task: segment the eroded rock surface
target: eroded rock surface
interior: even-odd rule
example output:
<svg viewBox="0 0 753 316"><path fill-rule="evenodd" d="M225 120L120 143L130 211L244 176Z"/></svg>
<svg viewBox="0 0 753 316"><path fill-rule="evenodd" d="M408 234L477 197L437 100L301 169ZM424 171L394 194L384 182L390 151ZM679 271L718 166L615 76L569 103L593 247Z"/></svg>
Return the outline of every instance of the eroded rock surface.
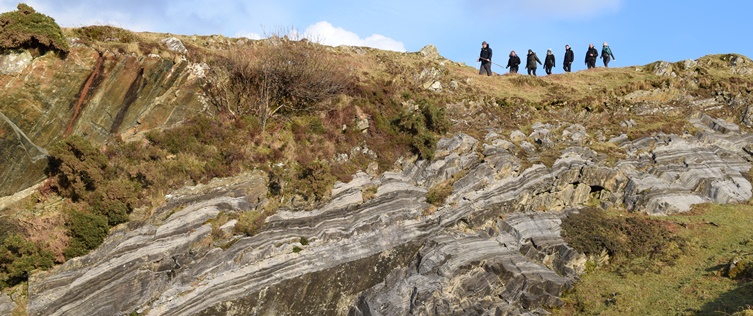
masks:
<svg viewBox="0 0 753 316"><path fill-rule="evenodd" d="M441 140L433 161L407 161L396 171L376 175L358 172L350 183L337 183L329 203L311 211L280 211L267 219L265 228L253 236L234 236L220 244L212 240L211 220L221 212L251 212L264 203L266 187L263 173L222 180L212 185L184 189L168 196L168 203L153 221L116 230L98 250L30 280L28 310L31 315L141 314L152 315L347 315L488 315L492 314L539 315L563 303L560 297L583 270L585 259L560 238L560 220L572 210L588 205L623 206L636 213L667 214L686 211L694 202L741 203L751 198L751 183L743 176L750 168L752 138L734 124L699 114L690 119L698 131L693 135L657 135L634 140L624 137L615 143L625 151L624 158L610 163L583 143L592 136L581 125L538 126L532 135L516 134L514 141L491 131L482 142L463 133ZM533 155L562 142L569 145L550 168L539 163L529 167L514 154L527 142ZM425 203L428 190L453 178L453 192L439 208ZM222 225L224 234L233 231Z"/></svg>
<svg viewBox="0 0 753 316"><path fill-rule="evenodd" d="M0 98L0 163L0 196L10 195L37 183L45 177L43 171L46 164L46 148L58 140L69 135L82 135L96 143L100 143L116 134L127 140L151 129L171 127L206 107L200 97L197 72L200 66L186 61L176 62L171 59L100 52L90 47L80 46L72 48L66 59L61 59L53 54L48 54L32 59L30 53L0 55L0 84L3 88Z"/></svg>

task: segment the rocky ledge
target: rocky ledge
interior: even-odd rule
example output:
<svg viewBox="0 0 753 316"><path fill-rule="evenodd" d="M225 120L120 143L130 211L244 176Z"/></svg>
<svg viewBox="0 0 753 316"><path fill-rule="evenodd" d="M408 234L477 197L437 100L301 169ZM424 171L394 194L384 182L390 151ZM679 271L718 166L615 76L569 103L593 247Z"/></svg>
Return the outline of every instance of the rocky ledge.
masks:
<svg viewBox="0 0 753 316"><path fill-rule="evenodd" d="M695 135L657 135L632 141L620 136L609 141L626 153L622 159L610 162L586 146L589 135L582 126L537 124L529 136L516 131L508 137L491 132L482 142L464 134L441 140L434 161L405 161L400 170L373 177L359 171L350 182L335 185L330 203L312 211L280 211L267 219L265 228L253 236L233 236L217 245L211 223L220 213L255 212L267 197L264 174L252 173L174 192L152 221L117 228L100 248L85 257L73 259L53 271L33 276L29 283L28 314L33 315L124 315L133 313L149 315L347 315L436 315L547 314L546 310L563 304L559 294L573 285L584 266L585 258L567 245L560 236L560 220L571 211L588 205L623 206L632 211L659 215L686 211L695 203L737 203L751 199L751 184L744 175L750 170L752 135L741 132L735 125L701 114L689 119L698 129ZM550 144L566 144L552 167L525 162L515 154L524 151L531 157L553 148ZM453 192L438 208L426 202L427 192L443 183L452 183Z"/></svg>

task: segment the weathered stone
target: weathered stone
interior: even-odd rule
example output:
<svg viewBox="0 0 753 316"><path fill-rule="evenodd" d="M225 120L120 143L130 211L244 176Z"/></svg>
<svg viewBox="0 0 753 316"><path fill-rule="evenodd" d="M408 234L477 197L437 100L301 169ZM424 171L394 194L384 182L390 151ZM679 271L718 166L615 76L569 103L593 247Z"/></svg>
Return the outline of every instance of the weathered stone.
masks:
<svg viewBox="0 0 753 316"><path fill-rule="evenodd" d="M511 132L510 136L510 140L517 143L522 141L526 139L526 135L521 131L517 130L515 130Z"/></svg>
<svg viewBox="0 0 753 316"><path fill-rule="evenodd" d="M659 76L677 77L676 76L678 75L673 71L672 65L671 63L664 61L660 61L655 65L653 73Z"/></svg>
<svg viewBox="0 0 753 316"><path fill-rule="evenodd" d="M430 44L425 46L419 50L419 54L420 54L426 59L435 60L439 59L443 59L444 58L440 55L436 46Z"/></svg>
<svg viewBox="0 0 753 316"><path fill-rule="evenodd" d="M0 55L0 74L16 74L20 73L30 65L31 65L33 58L31 54L28 51L24 50L20 52L11 52L4 55Z"/></svg>
<svg viewBox="0 0 753 316"><path fill-rule="evenodd" d="M188 51L187 50L180 39L173 37L164 38L161 42L167 46L168 50L179 53L184 54Z"/></svg>
<svg viewBox="0 0 753 316"><path fill-rule="evenodd" d="M0 293L0 315L11 315L14 310L15 310L17 306L9 297L2 293Z"/></svg>

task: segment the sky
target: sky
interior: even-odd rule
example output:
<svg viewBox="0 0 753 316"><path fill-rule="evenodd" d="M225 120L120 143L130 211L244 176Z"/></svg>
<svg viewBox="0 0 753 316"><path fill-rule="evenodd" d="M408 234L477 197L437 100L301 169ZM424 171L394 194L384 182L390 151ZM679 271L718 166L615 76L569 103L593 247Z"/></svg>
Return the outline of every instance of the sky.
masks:
<svg viewBox="0 0 753 316"><path fill-rule="evenodd" d="M560 73L565 44L570 44L575 54L574 71L585 69L584 56L590 42L600 51L603 41L608 43L615 57L610 67L643 65L660 60L672 62L698 58L709 54L736 53L753 57L753 41L750 34L753 29L753 0L688 0L684 1L642 0L438 0L431 1L359 0L289 0L285 1L231 0L24 0L28 5L53 18L63 27L77 27L93 25L110 25L130 30L189 35L210 35L219 34L230 37L264 38L276 34L295 32L324 44L335 46L342 45L365 46L397 51L415 52L432 43L445 58L476 67L482 41L487 41L493 50L493 62L505 66L511 49L524 56L529 48L538 53L541 61L550 47L554 53L557 65L553 73ZM20 0L0 0L0 12L14 11ZM503 73L506 69L495 65L493 71Z"/></svg>

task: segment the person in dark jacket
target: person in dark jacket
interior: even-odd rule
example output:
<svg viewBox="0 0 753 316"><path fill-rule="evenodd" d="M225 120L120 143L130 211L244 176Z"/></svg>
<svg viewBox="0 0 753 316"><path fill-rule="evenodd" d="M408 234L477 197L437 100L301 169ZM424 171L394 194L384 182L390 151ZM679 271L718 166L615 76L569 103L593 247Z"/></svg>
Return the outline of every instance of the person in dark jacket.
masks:
<svg viewBox="0 0 753 316"><path fill-rule="evenodd" d="M536 76L536 71L537 67L536 63L541 64L541 60L537 57L536 53L530 49L528 50L527 59L527 63L526 67L529 75L534 74L532 75Z"/></svg>
<svg viewBox="0 0 753 316"><path fill-rule="evenodd" d="M520 58L517 55L514 50L511 52L509 56L508 63L506 67L510 69L510 73L517 73L521 62Z"/></svg>
<svg viewBox="0 0 753 316"><path fill-rule="evenodd" d="M491 77L492 73L491 68L492 60L492 50L489 46L487 42L483 41L482 44L482 48L480 53L480 57L478 59L481 63L479 74L486 74Z"/></svg>
<svg viewBox="0 0 753 316"><path fill-rule="evenodd" d="M544 63L545 73L546 71L547 75L551 75L553 66L554 67L556 67L555 58L553 54L551 49L548 49L547 52Z"/></svg>
<svg viewBox="0 0 753 316"><path fill-rule="evenodd" d="M608 42L604 42L601 54L603 60L604 66L608 68L608 64L610 61L610 56L612 60L616 60L610 48L607 43Z"/></svg>
<svg viewBox="0 0 753 316"><path fill-rule="evenodd" d="M570 72L571 70L571 66L574 60L574 54L569 45L566 45L565 48L566 50L563 64L563 68L565 72Z"/></svg>
<svg viewBox="0 0 753 316"><path fill-rule="evenodd" d="M595 68L596 59L598 58L598 51L595 49L593 44L589 44L589 48L586 54L585 62L588 69Z"/></svg>

